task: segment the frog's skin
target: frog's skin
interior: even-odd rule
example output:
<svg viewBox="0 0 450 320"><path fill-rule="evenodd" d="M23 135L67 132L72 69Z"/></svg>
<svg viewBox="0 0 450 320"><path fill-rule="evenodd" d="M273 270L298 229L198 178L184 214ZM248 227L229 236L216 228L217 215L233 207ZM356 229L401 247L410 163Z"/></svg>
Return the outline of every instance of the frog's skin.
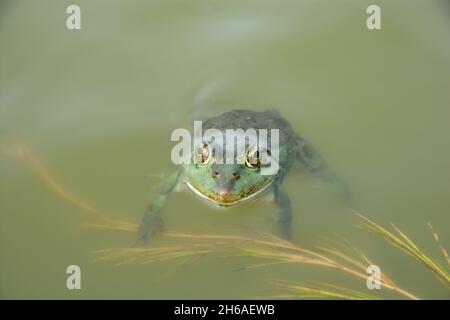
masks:
<svg viewBox="0 0 450 320"><path fill-rule="evenodd" d="M210 161L206 164L183 164L178 171L169 176L158 194L150 205L141 223L140 234L141 240L146 241L151 236L161 230L162 222L159 214L167 198L177 185L184 183L197 195L220 206L232 206L248 200L257 198L265 194L272 193L278 213L278 222L281 236L288 240L291 240L291 229L292 213L291 204L288 194L282 189L282 183L295 161L299 162L301 170L315 175L324 180L331 180L335 177L327 168L324 161L312 147L295 133L288 122L277 111L265 111L261 112L245 110L233 110L203 121L202 131L212 128L218 129L224 133L226 129L268 129L268 141L270 141L270 129L279 129L279 169L275 175L261 175L258 168L250 168L241 163L231 164L220 164Z"/></svg>

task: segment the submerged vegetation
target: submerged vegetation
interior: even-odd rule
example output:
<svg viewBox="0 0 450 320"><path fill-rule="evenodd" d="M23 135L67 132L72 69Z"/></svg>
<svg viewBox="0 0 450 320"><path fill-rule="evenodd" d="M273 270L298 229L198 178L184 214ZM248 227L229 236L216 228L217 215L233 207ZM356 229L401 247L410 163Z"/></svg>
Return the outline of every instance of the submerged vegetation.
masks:
<svg viewBox="0 0 450 320"><path fill-rule="evenodd" d="M324 246L308 249L268 233L256 232L250 237L243 236L163 232L163 237L184 239L182 243L178 243L145 247L137 247L94 251L98 261L110 261L116 265L135 264L147 264L165 260L199 258L208 255L244 256L259 262L247 266L241 269L259 268L279 264L287 264L310 265L320 268L336 270L365 282L368 276L367 268L374 263L360 250L346 242L343 250L332 246ZM23 160L39 178L43 180L49 189L70 203L80 208L83 213L88 214L91 221L86 226L99 230L109 230L129 232L137 232L138 225L124 221L114 220L104 213L70 193L53 178L48 171L24 145L15 143L0 149L0 155L13 157ZM359 227L375 234L391 245L410 255L417 262L422 264L439 279L446 288L450 290L450 261L448 253L440 243L439 239L430 222L428 226L444 258L439 260L431 257L418 247L416 243L395 225L391 225L392 232L363 215L355 211L355 215L360 219ZM282 291L279 295L268 296L267 298L290 298L369 299L383 299L383 297L332 284L322 283L308 284L269 279L268 284ZM383 272L380 281L382 287L396 294L399 298L420 299L416 295L402 288Z"/></svg>
<svg viewBox="0 0 450 320"><path fill-rule="evenodd" d="M265 261L258 264L250 265L241 269L248 269L285 263L305 265L310 265L337 270L360 279L365 282L368 276L366 272L367 268L374 263L361 251L353 247L347 246L353 252L353 256L333 247L319 247L312 249L307 249L268 233L256 233L255 237L177 233L165 233L164 236L198 240L194 243L182 244L152 247L113 249L96 251L99 261L115 261L115 265L134 264L146 264L164 260L204 256L208 254L224 254L228 256L245 256ZM426 254L398 228L394 226L396 234L385 229L376 223L360 214L356 213L362 220L362 227L377 234L383 238L390 244L401 249L423 264L450 290L449 260L446 251L442 251L447 260L447 265L442 265L437 261ZM351 289L329 284L313 284L295 283L276 280L272 280L268 283L275 287L285 289L287 294L271 297L286 298L325 298L348 299L379 299L383 298ZM388 275L382 273L380 281L382 287L391 291L405 298L417 300L418 297L397 285ZM103 227L98 224L93 227Z"/></svg>

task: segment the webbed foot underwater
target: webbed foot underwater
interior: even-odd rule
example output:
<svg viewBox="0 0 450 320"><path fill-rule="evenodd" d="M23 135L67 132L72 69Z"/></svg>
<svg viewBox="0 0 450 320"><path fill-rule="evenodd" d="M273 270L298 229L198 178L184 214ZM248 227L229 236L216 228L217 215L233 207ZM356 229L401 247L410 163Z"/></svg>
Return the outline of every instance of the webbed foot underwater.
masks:
<svg viewBox="0 0 450 320"><path fill-rule="evenodd" d="M289 241L292 237L291 224L293 217L290 198L287 192L283 190L283 181L295 162L299 163L301 170L306 173L313 175L324 181L338 181L337 177L330 171L325 162L312 146L294 132L288 121L281 116L277 111L265 111L233 110L214 117L204 120L201 129L201 141L194 140L191 150L186 160L180 165L180 169L168 177L159 192L155 197L144 215L140 228L140 239L145 242L160 231L162 224L160 214L170 193L177 189L178 185L184 184L196 195L216 205L223 207L228 207L259 198L272 193L278 216L278 225L280 235ZM252 129L256 132L262 130L271 144L265 142L261 143L261 134L256 140L248 137ZM267 169L267 163L276 162L277 170L269 174L264 174L263 170ZM230 130L233 130L232 142L228 140ZM226 137L226 144L222 139L218 139L218 134ZM274 143L274 131L277 135L276 147ZM241 145L243 152L235 152ZM206 134L212 130L216 135Z"/></svg>

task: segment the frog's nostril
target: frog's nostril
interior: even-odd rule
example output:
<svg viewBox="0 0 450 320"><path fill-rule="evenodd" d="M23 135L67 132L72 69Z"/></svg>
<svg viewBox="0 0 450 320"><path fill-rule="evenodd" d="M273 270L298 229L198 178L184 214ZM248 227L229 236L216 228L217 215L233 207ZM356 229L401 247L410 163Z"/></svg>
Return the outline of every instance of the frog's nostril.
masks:
<svg viewBox="0 0 450 320"><path fill-rule="evenodd" d="M220 175L220 172L219 172L215 170L212 172L212 177L215 178Z"/></svg>
<svg viewBox="0 0 450 320"><path fill-rule="evenodd" d="M238 172L233 172L233 176L235 179L239 179L240 177L240 173Z"/></svg>

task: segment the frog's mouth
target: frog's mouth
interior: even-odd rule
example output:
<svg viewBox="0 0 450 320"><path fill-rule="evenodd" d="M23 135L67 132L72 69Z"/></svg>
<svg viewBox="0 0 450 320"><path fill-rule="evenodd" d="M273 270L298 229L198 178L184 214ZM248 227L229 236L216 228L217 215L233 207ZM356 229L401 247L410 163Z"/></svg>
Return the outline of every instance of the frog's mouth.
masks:
<svg viewBox="0 0 450 320"><path fill-rule="evenodd" d="M270 180L263 187L256 191L250 194L246 195L239 196L239 197L227 195L228 196L222 196L216 193L208 194L203 193L197 188L188 181L185 181L186 184L191 191L200 197L209 201L220 207L227 207L231 206L254 199L265 192L274 181Z"/></svg>

